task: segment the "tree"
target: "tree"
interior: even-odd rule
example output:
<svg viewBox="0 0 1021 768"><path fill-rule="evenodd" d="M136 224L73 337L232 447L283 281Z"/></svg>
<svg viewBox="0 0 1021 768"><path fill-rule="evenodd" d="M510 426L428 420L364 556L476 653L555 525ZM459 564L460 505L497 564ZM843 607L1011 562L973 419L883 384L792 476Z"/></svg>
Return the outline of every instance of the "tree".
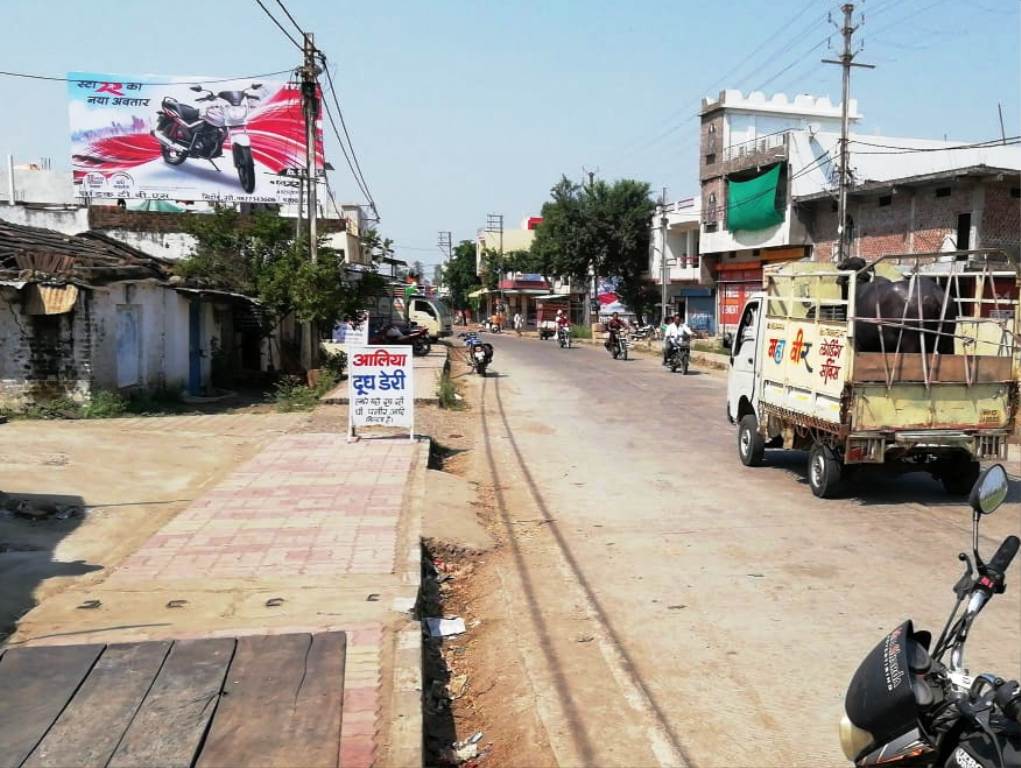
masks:
<svg viewBox="0 0 1021 768"><path fill-rule="evenodd" d="M176 266L176 273L207 286L241 293L259 301L276 324L293 312L298 320L322 325L353 317L365 306L366 299L382 290L385 281L373 272L349 273L339 253L321 243L315 265L308 257L306 240L295 238L294 223L266 211L243 215L232 209L219 208L212 215L188 217L189 231L197 241L191 255ZM363 250L373 260L390 249L389 241L383 240L373 231L362 238Z"/></svg>
<svg viewBox="0 0 1021 768"><path fill-rule="evenodd" d="M476 246L471 240L463 240L454 247L451 258L444 271L444 277L445 283L449 289L452 306L456 309L465 308L468 304L468 294L481 287L481 281L476 272Z"/></svg>
<svg viewBox="0 0 1021 768"><path fill-rule="evenodd" d="M642 313L649 300L648 284L642 278L647 269L650 234L650 220L655 208L647 183L624 178L611 183L602 180L583 186L563 177L551 190L551 199L542 208L543 221L538 227L531 251L531 262L539 272L586 282L592 274L620 278L619 294L633 311Z"/></svg>

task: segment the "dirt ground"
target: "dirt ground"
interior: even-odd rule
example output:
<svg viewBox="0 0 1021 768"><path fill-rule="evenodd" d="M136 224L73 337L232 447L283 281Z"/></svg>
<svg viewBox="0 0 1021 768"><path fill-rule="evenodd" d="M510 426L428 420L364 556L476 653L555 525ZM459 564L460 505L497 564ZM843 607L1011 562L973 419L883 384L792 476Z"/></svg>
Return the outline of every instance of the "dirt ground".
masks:
<svg viewBox="0 0 1021 768"><path fill-rule="evenodd" d="M201 492L282 432L293 430L309 420L308 414L245 413L72 421L16 421L0 425L0 491L7 496L0 512L0 595L0 640L9 633L18 618L40 601L73 586L98 581ZM43 511L57 503L61 513L32 519L12 511L20 501Z"/></svg>
<svg viewBox="0 0 1021 768"><path fill-rule="evenodd" d="M479 756L466 765L543 767L556 765L527 674L511 638L517 632L500 572L507 559L506 540L497 522L492 484L478 469L479 413L475 405L479 382L456 362L451 372L465 399L462 411L433 410L428 428L421 429L433 437L433 469L449 475L451 485L462 484L462 493L447 493L434 510L427 507L424 517L425 550L422 604L422 616L463 617L468 630L464 635L442 639L424 639L425 686L424 697L426 765L451 765L450 745L481 733Z"/></svg>

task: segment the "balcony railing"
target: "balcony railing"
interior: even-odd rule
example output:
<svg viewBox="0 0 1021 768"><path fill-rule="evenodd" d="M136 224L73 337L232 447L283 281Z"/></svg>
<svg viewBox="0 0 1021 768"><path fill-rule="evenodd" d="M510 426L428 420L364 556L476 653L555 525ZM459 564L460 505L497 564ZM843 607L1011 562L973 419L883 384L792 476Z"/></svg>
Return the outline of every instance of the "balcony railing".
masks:
<svg viewBox="0 0 1021 768"><path fill-rule="evenodd" d="M786 131L765 135L752 140L745 141L726 147L723 153L723 158L725 162L766 154L774 154L774 150L782 149L785 155L788 144L789 132Z"/></svg>

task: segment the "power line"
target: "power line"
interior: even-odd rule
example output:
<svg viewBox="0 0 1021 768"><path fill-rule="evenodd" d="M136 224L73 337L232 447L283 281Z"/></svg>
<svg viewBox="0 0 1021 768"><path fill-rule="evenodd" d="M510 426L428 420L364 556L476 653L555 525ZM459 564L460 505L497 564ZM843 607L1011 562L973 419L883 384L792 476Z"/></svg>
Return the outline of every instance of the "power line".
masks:
<svg viewBox="0 0 1021 768"><path fill-rule="evenodd" d="M967 144L942 147L908 147L873 143L850 139L849 143L872 147L884 148L891 151L855 151L855 155L890 155L920 153L943 152L970 149L995 148L994 147L1015 145L1021 143L1021 136L1014 136L1005 138Z"/></svg>
<svg viewBox="0 0 1021 768"><path fill-rule="evenodd" d="M244 75L213 79L189 80L181 80L174 82L142 82L143 85L167 86L172 85L207 84L228 82L236 80L247 80L277 76L283 74L289 74L293 72L293 67L282 70L260 74ZM0 76L59 82L93 82L88 78L71 78L10 71L0 71Z"/></svg>
<svg viewBox="0 0 1021 768"><path fill-rule="evenodd" d="M276 0L277 4L302 36L304 37L305 33L303 29L296 21L292 15L282 1L283 0Z"/></svg>
<svg viewBox="0 0 1021 768"><path fill-rule="evenodd" d="M257 4L269 18L277 27L290 41L299 51L304 51L303 47L276 18L263 3L262 0L254 0Z"/></svg>
<svg viewBox="0 0 1021 768"><path fill-rule="evenodd" d="M360 185L375 215L379 216L374 199L371 194L364 176L345 121L337 92L328 66L324 66L330 90L347 143L354 166L352 173L357 169L357 179L360 179ZM335 132L337 126L333 123ZM325 65L325 55L323 59Z"/></svg>
<svg viewBox="0 0 1021 768"><path fill-rule="evenodd" d="M334 134L337 140L353 178L358 188L372 208L374 213L378 217L378 213L372 201L371 196L359 178L340 133L328 102L323 101L323 105Z"/></svg>
<svg viewBox="0 0 1021 768"><path fill-rule="evenodd" d="M725 85L727 78L738 72L771 42L783 33L793 24L803 17L813 5L816 0L810 0L805 6L748 54L737 64L716 80L716 84ZM623 152L625 156L645 150L654 145L683 127L698 117L700 102L696 104L695 111L679 123L669 127L646 142L631 147ZM824 14L814 19L800 34L804 34L827 17ZM669 123L688 108L683 108L672 113L665 121ZM754 73L754 69L738 81L738 85L746 80Z"/></svg>

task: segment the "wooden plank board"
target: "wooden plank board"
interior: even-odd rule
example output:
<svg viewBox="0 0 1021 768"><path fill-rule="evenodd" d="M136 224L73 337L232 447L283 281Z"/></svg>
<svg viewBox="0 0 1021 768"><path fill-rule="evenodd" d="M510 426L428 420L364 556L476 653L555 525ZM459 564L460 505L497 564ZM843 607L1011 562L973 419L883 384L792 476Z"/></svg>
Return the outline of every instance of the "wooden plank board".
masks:
<svg viewBox="0 0 1021 768"><path fill-rule="evenodd" d="M926 363L929 369L930 381L938 383L966 383L965 355L927 355ZM975 374L974 383L994 383L1012 381L1012 361L1010 357L978 356L970 359L967 364L974 367ZM854 357L853 380L857 382L886 382L883 352L858 352ZM893 381L906 382L924 382L921 353L902 354L898 364L897 356L891 352L886 355L888 368L897 373Z"/></svg>
<svg viewBox="0 0 1021 768"><path fill-rule="evenodd" d="M0 661L0 768L17 768L36 747L64 709L104 649L104 645L71 645L30 647L7 650Z"/></svg>
<svg viewBox="0 0 1021 768"><path fill-rule="evenodd" d="M225 674L235 647L234 638L175 641L162 668L109 763L110 768L139 768L153 766L164 768L190 768L206 731L209 721L217 707Z"/></svg>
<svg viewBox="0 0 1021 768"><path fill-rule="evenodd" d="M64 768L69 765L78 768L101 768L107 764L158 674L171 646L171 641L110 645L96 663L75 696L39 745L24 764L24 768Z"/></svg>
<svg viewBox="0 0 1021 768"><path fill-rule="evenodd" d="M225 683L225 694L214 718L207 740L197 764L198 768L233 768L242 764L270 768L279 766L338 767L347 636L342 632L240 637L236 653Z"/></svg>

